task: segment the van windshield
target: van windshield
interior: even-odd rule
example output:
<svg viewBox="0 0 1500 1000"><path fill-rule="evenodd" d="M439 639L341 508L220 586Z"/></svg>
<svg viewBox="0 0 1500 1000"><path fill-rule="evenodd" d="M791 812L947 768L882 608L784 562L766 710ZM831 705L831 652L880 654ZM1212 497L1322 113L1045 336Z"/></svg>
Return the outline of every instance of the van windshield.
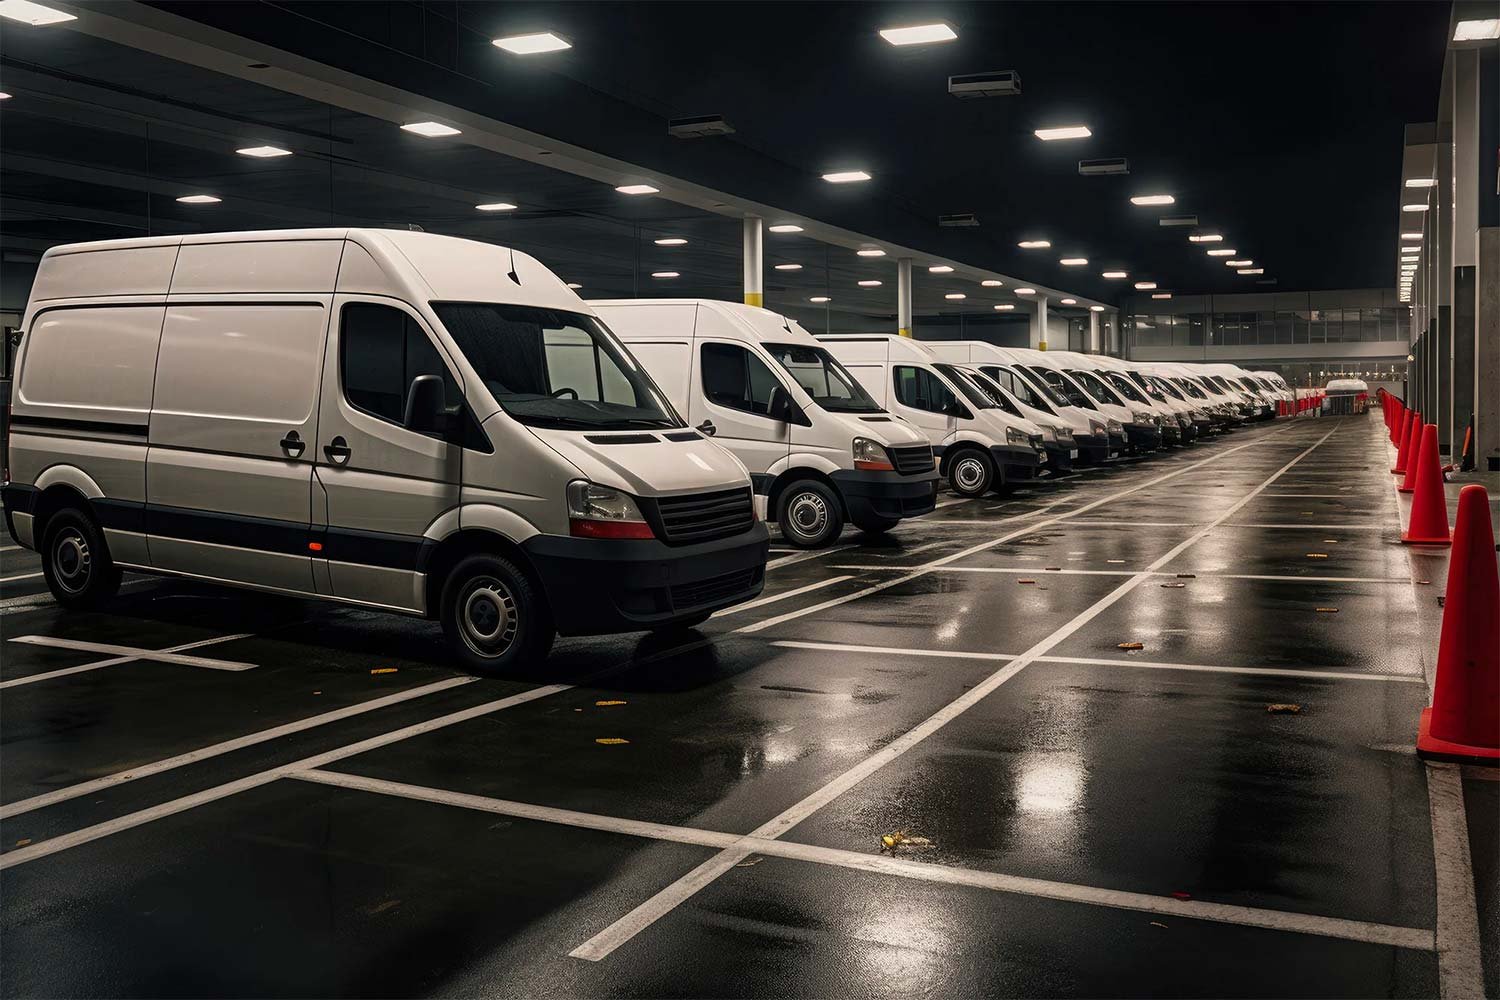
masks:
<svg viewBox="0 0 1500 1000"><path fill-rule="evenodd" d="M851 412L874 413L883 412L880 406L869 396L858 382L825 349L800 345L768 343L763 345L772 356L801 386L821 408L831 412Z"/></svg>
<svg viewBox="0 0 1500 1000"><path fill-rule="evenodd" d="M1070 404L1083 409L1096 410L1097 406L1076 383L1059 372L1044 366L1035 365L1028 367L1030 371L1045 384L1063 397Z"/></svg>
<svg viewBox="0 0 1500 1000"><path fill-rule="evenodd" d="M987 365L978 367L980 372L1016 397L1022 403L1049 415L1055 413L1051 404L1038 392L1020 376L1003 366Z"/></svg>
<svg viewBox="0 0 1500 1000"><path fill-rule="evenodd" d="M528 306L490 303L433 303L433 307L447 331L501 407L519 422L539 426L597 429L664 428L685 426L652 380L597 319L580 313Z"/></svg>
<svg viewBox="0 0 1500 1000"><path fill-rule="evenodd" d="M1102 403L1117 405L1123 405L1119 397L1097 376L1090 372L1079 370L1071 370L1067 373L1079 382L1087 392L1091 394Z"/></svg>
<svg viewBox="0 0 1500 1000"><path fill-rule="evenodd" d="M1110 384L1124 397L1134 402L1147 402L1146 398L1129 378L1118 372L1106 372L1104 374Z"/></svg>
<svg viewBox="0 0 1500 1000"><path fill-rule="evenodd" d="M937 364L933 366L955 384L970 402L980 409L999 408L1016 416L1020 416L1019 410L1005 398L998 388L988 383L983 376L976 376L973 371L948 364Z"/></svg>

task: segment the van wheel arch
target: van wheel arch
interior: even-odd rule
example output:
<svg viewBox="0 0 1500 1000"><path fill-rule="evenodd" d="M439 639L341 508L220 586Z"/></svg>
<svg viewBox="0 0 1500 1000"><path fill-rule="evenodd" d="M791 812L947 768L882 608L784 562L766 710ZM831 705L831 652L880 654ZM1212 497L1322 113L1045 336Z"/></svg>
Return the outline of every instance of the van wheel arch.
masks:
<svg viewBox="0 0 1500 1000"><path fill-rule="evenodd" d="M425 616L434 620L439 614L443 589L449 574L464 558L477 553L488 553L503 557L520 569L545 603L546 595L541 579L520 546L508 538L490 530L471 528L458 531L439 542L427 560L424 607Z"/></svg>
<svg viewBox="0 0 1500 1000"><path fill-rule="evenodd" d="M39 552L44 537L48 520L59 511L68 508L76 508L85 514L95 525L99 527L99 520L90 500L74 486L63 484L55 484L43 490L38 497L33 508L33 538Z"/></svg>
<svg viewBox="0 0 1500 1000"><path fill-rule="evenodd" d="M848 521L849 514L843 494L834 481L825 472L806 466L799 466L787 470L778 475L772 483L767 493L767 504L768 518L774 518L783 492L789 485L802 480L815 480L828 487L838 499L842 517Z"/></svg>

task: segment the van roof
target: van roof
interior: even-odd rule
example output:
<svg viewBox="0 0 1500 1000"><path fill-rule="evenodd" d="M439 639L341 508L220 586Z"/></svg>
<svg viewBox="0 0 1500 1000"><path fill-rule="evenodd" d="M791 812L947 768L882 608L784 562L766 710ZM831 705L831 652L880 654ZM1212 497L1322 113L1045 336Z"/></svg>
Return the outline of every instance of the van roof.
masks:
<svg viewBox="0 0 1500 1000"><path fill-rule="evenodd" d="M586 300L592 308L643 307L658 306L693 306L714 312L724 318L734 327L756 341L817 346L816 339L793 319L769 309L737 302L704 298L651 298Z"/></svg>
<svg viewBox="0 0 1500 1000"><path fill-rule="evenodd" d="M816 339L826 342L885 344L886 361L909 360L930 364L940 360L928 344L910 337L893 334L869 333L871 334L819 334Z"/></svg>

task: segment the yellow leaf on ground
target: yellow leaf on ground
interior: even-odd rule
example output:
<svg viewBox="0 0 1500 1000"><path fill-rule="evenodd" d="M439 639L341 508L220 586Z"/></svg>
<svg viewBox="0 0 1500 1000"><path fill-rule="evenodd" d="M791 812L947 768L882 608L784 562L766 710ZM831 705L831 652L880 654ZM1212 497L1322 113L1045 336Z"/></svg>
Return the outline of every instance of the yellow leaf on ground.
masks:
<svg viewBox="0 0 1500 1000"><path fill-rule="evenodd" d="M617 745L628 744L629 740L622 738L595 738L596 744L605 745Z"/></svg>
<svg viewBox="0 0 1500 1000"><path fill-rule="evenodd" d="M375 668L370 670L370 675L390 674L398 672L398 668Z"/></svg>
<svg viewBox="0 0 1500 1000"><path fill-rule="evenodd" d="M595 702L596 707L603 707L624 705L628 703L623 700L600 700Z"/></svg>
<svg viewBox="0 0 1500 1000"><path fill-rule="evenodd" d="M1138 642L1122 642L1117 645L1117 648L1124 650L1142 650L1144 647L1142 643Z"/></svg>

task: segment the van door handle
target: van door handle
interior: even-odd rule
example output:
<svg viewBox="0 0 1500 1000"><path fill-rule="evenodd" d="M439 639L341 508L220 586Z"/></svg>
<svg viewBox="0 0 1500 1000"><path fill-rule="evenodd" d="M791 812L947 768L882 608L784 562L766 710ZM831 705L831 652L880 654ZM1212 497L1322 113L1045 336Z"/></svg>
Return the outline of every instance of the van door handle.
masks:
<svg viewBox="0 0 1500 1000"><path fill-rule="evenodd" d="M703 423L699 425L696 429L708 436L713 436L716 432L716 428L711 420L706 419Z"/></svg>
<svg viewBox="0 0 1500 1000"><path fill-rule="evenodd" d="M324 446L325 455L332 464L341 465L347 463L352 454L352 452L343 436L336 436L330 443Z"/></svg>
<svg viewBox="0 0 1500 1000"><path fill-rule="evenodd" d="M291 430L279 442L281 448L293 459L299 458L305 449L305 444L296 430Z"/></svg>

